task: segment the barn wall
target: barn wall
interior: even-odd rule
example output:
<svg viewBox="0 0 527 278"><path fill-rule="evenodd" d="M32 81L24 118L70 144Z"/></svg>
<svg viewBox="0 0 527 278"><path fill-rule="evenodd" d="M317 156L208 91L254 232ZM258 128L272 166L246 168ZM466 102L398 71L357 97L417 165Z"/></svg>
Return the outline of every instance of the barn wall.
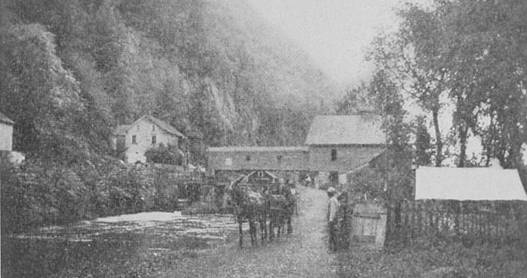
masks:
<svg viewBox="0 0 527 278"><path fill-rule="evenodd" d="M301 150L296 150L292 151L212 151L208 151L208 168L215 170L296 170L307 170L308 164L308 152ZM281 155L281 159L277 158Z"/></svg>
<svg viewBox="0 0 527 278"><path fill-rule="evenodd" d="M309 162L311 170L326 171L335 171L342 173L352 170L370 161L373 157L384 149L383 146L369 146L352 145L348 146L314 146L310 147ZM334 161L331 160L331 150L333 149L337 150L337 159Z"/></svg>
<svg viewBox="0 0 527 278"><path fill-rule="evenodd" d="M303 171L301 170L315 171L334 172L345 173L368 162L383 150L383 146L351 146L315 146L311 147L307 150L291 150L277 151L273 149L266 151L238 150L212 151L208 150L208 168L214 170L231 170L235 171L244 170L264 170ZM337 149L337 160L331 161L331 149ZM280 161L277 156L281 156Z"/></svg>

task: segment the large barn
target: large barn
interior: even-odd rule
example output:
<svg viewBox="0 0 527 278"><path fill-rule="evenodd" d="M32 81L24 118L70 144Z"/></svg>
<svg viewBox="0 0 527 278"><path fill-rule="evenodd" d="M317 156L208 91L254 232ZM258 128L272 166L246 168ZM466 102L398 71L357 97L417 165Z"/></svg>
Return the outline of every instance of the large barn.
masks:
<svg viewBox="0 0 527 278"><path fill-rule="evenodd" d="M274 171L314 171L319 172L319 178L322 178L321 183L328 182L335 184L345 182L338 179L340 175L367 163L372 159L382 153L385 147L385 136L381 129L381 119L378 115L368 114L359 115L348 115L318 116L314 118L306 139L304 146L254 147L243 146L227 147L212 147L207 149L208 163L208 168L214 172L219 171L265 170Z"/></svg>

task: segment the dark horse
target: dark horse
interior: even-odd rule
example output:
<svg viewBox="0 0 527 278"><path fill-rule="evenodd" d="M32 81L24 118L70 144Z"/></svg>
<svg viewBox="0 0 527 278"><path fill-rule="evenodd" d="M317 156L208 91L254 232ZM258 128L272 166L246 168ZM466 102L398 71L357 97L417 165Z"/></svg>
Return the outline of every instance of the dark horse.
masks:
<svg viewBox="0 0 527 278"><path fill-rule="evenodd" d="M268 210L268 203L262 193L252 190L248 184L242 184L242 178L238 178L227 188L227 192L234 206L234 211L239 227L239 244L241 248L243 244L243 238L242 223L246 221L249 223L249 233L251 237L251 242L253 246L257 245L257 230L256 225L259 224L261 233L261 237L262 243L267 237L267 230L266 225Z"/></svg>
<svg viewBox="0 0 527 278"><path fill-rule="evenodd" d="M268 202L270 222L269 225L269 237L271 241L274 237L275 233L275 228L277 228L277 237L280 237L281 234L285 233L286 229L285 225L287 224L287 232L292 234L292 229L291 220L293 213L296 200L296 196L292 193L289 187L281 185L275 185L274 189L271 189L271 191L267 198Z"/></svg>

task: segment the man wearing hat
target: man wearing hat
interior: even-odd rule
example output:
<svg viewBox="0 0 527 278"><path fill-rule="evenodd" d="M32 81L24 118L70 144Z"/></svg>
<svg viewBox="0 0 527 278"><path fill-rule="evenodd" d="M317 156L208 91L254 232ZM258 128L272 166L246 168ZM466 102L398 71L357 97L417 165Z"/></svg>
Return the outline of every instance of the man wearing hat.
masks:
<svg viewBox="0 0 527 278"><path fill-rule="evenodd" d="M337 224L337 214L339 207L339 203L336 192L335 188L330 187L326 190L329 198L327 218L328 222L329 234L329 249L336 252L337 246L337 230L336 232Z"/></svg>

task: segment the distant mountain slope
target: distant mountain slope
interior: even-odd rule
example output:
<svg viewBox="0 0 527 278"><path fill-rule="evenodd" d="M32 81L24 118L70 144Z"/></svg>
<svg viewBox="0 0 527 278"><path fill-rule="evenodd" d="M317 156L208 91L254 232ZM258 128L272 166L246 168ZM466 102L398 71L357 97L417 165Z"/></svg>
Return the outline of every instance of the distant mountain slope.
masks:
<svg viewBox="0 0 527 278"><path fill-rule="evenodd" d="M209 38L220 43L212 45L220 45L222 40L229 39L231 43L243 44L257 66L256 71L262 76L261 81L267 82L270 86L274 99L282 101L286 99L292 104L308 104L317 103L321 100L333 99L337 93L337 87L316 67L307 54L279 32L271 27L243 0L226 1L216 0L209 0L207 7L208 13L206 19Z"/></svg>

